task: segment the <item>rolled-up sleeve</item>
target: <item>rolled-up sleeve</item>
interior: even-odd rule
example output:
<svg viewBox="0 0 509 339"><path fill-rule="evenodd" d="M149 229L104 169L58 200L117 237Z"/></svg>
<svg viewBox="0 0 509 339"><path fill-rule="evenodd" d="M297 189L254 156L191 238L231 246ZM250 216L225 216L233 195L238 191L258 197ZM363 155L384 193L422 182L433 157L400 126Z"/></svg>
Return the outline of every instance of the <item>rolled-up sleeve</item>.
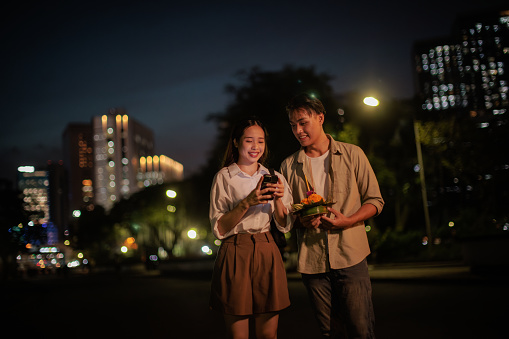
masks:
<svg viewBox="0 0 509 339"><path fill-rule="evenodd" d="M210 198L209 217L211 224L212 231L215 237L219 239L223 239L227 237L228 233L221 235L218 229L218 222L221 217L230 210L231 203L228 192L227 193L228 187L224 177L225 174L220 171L216 175L213 181L210 193Z"/></svg>
<svg viewBox="0 0 509 339"><path fill-rule="evenodd" d="M276 226L281 232L286 233L290 231L293 226L295 220L295 216L291 213L292 209L293 200L291 188L289 186L285 178L282 174L275 172L284 184L284 195L282 198L282 202L287 211L286 221L285 225L281 225L277 222L276 218L274 218Z"/></svg>
<svg viewBox="0 0 509 339"><path fill-rule="evenodd" d="M382 210L384 205L384 201L381 194L376 176L364 152L358 147L359 152L357 152L358 158L358 167L357 179L358 189L361 196L362 204L370 204L374 205L377 210L376 216L380 214Z"/></svg>

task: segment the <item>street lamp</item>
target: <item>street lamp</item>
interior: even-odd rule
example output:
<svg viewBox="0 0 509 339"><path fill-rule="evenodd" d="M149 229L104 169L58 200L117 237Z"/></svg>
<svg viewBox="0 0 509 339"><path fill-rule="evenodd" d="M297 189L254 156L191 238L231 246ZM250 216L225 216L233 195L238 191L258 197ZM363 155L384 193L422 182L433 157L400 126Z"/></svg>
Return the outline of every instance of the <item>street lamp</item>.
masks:
<svg viewBox="0 0 509 339"><path fill-rule="evenodd" d="M421 191L423 206L426 228L426 230L428 241L429 244L431 240L431 227L429 214L427 193L425 180L424 167L422 155L420 136L418 124L414 117L414 131L416 147L418 164L419 164L419 173L421 185Z"/></svg>
<svg viewBox="0 0 509 339"><path fill-rule="evenodd" d="M196 230L192 229L191 229L187 232L187 236L191 239L195 239L197 238L197 234Z"/></svg>
<svg viewBox="0 0 509 339"><path fill-rule="evenodd" d="M421 146L420 136L417 122L414 117L414 131L416 147L419 170L418 170L420 178L423 207L428 243L431 241L431 230L430 219L429 214L427 193L425 180L424 169ZM373 97L366 97L363 99L363 103L368 106L374 107L379 106L380 103L379 100Z"/></svg>
<svg viewBox="0 0 509 339"><path fill-rule="evenodd" d="M373 97L366 97L363 99L363 103L368 106L375 107L379 105L379 100Z"/></svg>

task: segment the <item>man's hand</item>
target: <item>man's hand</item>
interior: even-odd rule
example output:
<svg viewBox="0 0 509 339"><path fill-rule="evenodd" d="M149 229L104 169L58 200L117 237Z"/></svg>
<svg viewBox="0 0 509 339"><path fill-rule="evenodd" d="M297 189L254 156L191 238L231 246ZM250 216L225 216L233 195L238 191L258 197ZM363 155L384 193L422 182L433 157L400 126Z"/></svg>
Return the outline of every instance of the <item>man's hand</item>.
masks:
<svg viewBox="0 0 509 339"><path fill-rule="evenodd" d="M335 218L333 219L326 216L325 215L321 216L321 220L322 228L328 230L332 230L347 229L353 226L356 222L351 218L347 217L338 211L332 208L328 207L327 208L328 211L335 215Z"/></svg>
<svg viewBox="0 0 509 339"><path fill-rule="evenodd" d="M363 205L353 214L347 217L338 211L332 208L328 207L327 209L330 213L334 214L334 219L324 216L321 217L321 227L327 230L345 230L360 224L359 223L372 217L376 214L377 210L373 204L368 203Z"/></svg>
<svg viewBox="0 0 509 339"><path fill-rule="evenodd" d="M315 229L319 228L320 227L322 223L320 215L315 215L317 216L299 217L299 220L301 224L304 228Z"/></svg>

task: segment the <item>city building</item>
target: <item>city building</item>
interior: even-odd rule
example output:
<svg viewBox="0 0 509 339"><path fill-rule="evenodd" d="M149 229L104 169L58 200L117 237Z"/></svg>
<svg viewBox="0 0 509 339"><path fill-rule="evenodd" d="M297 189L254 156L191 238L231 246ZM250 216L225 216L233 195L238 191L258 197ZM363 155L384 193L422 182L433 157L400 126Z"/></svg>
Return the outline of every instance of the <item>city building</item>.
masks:
<svg viewBox="0 0 509 339"><path fill-rule="evenodd" d="M50 244L56 244L58 241L58 233L57 228L50 219L50 190L49 175L47 171L41 170L37 170L32 166L20 166L18 169L18 189L22 192L23 207L28 217L29 221L27 225L20 225L16 226L23 232L22 241L29 246L40 246Z"/></svg>
<svg viewBox="0 0 509 339"><path fill-rule="evenodd" d="M138 190L137 175L140 157L146 157L154 154L154 140L152 131L140 123L129 117L124 110L116 109L111 109L109 114L93 117L92 122L94 145L94 154L95 158L94 175L95 185L94 189L96 193L95 202L109 210L117 200L128 197Z"/></svg>
<svg viewBox="0 0 509 339"><path fill-rule="evenodd" d="M55 227L55 234L50 236L48 242L52 245L57 242L62 243L65 238L65 234L68 229L68 211L69 205L67 200L68 196L68 190L67 173L64 166L64 161L61 160L57 162L48 161L47 168L49 187L49 199L50 221L52 227Z"/></svg>
<svg viewBox="0 0 509 339"><path fill-rule="evenodd" d="M164 155L158 156L140 157L137 178L138 188L141 188L173 181L181 181L183 178L183 165L176 161Z"/></svg>
<svg viewBox="0 0 509 339"><path fill-rule="evenodd" d="M464 14L458 17L449 36L415 43L413 51L416 83L417 119L429 123L428 157L425 161L427 170L428 205L433 210L435 225L451 223L447 218L457 217L462 219L464 225L469 224L473 233L492 232L507 228L509 221L507 206L509 201L509 6L504 10L496 10Z"/></svg>
<svg viewBox="0 0 509 339"><path fill-rule="evenodd" d="M91 123L73 123L68 125L63 135L64 151L64 161L68 173L69 189L69 204L68 213L70 218L74 211L91 210L98 204L109 211L116 202L123 198L127 198L132 194L145 187L183 179L183 165L164 155L155 155L154 138L152 130L127 115L126 110L119 108L112 108L107 114L93 117Z"/></svg>
<svg viewBox="0 0 509 339"><path fill-rule="evenodd" d="M476 123L478 128L486 128L500 126L507 123L509 114L509 10L495 10L490 12L467 14L459 17L454 26L452 35L444 38L417 42L414 46L414 53L417 94L421 110L420 117L424 119L434 119L440 116L454 114L461 118L470 118Z"/></svg>
<svg viewBox="0 0 509 339"><path fill-rule="evenodd" d="M65 211L70 219L73 211L78 210L92 210L94 207L94 192L93 188L94 166L94 145L92 133L92 125L89 123L69 123L63 134L63 141L64 165L67 178L67 203Z"/></svg>
<svg viewBox="0 0 509 339"><path fill-rule="evenodd" d="M23 206L28 216L29 220L36 224L44 224L48 222L50 218L49 203L49 187L48 172L46 171L37 170L37 172L33 166L20 166L18 169L18 189L23 193Z"/></svg>

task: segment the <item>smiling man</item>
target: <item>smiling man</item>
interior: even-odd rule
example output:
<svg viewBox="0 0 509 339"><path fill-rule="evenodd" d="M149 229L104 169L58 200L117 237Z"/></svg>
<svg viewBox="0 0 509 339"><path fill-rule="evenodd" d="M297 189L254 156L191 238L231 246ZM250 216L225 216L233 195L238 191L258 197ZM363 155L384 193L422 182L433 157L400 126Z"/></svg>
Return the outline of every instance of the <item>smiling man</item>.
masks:
<svg viewBox="0 0 509 339"><path fill-rule="evenodd" d="M295 226L297 230L299 252L297 269L301 274L311 300L324 338L374 338L374 316L371 295L371 286L366 258L370 251L364 224L364 221L380 213L384 204L375 175L363 151L358 146L336 141L322 129L326 111L319 99L303 94L292 99L286 107L293 133L301 145L301 149L284 160L281 166L281 172L286 178L292 190L294 203L298 203L308 195L308 188L330 201L334 202L327 215L318 215L297 219Z"/></svg>

